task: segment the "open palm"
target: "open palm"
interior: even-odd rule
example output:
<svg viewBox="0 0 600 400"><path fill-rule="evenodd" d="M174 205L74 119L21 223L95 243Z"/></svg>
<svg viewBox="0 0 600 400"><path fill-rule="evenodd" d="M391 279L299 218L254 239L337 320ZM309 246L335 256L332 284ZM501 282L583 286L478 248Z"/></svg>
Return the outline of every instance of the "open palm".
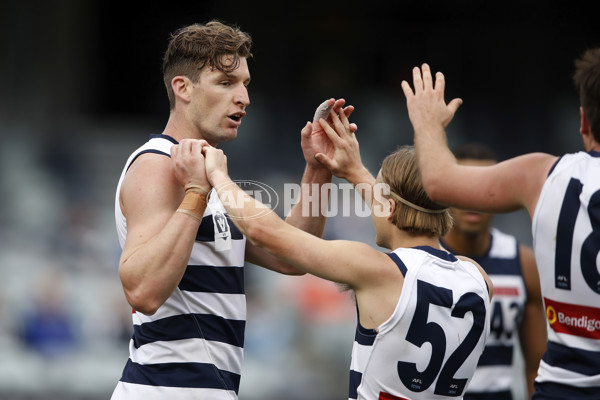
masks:
<svg viewBox="0 0 600 400"><path fill-rule="evenodd" d="M320 118L325 119L328 124L332 125L332 119L329 110L332 110L338 114L342 111L348 118L354 110L354 106L348 106L344 108L345 100L343 99L333 100L335 99L329 99L318 108L312 123L308 122L301 132L301 145L306 162L313 167L320 168L325 167L315 157L316 154L323 154L330 158L333 158L336 148L324 130L318 122ZM323 107L327 104L330 107Z"/></svg>

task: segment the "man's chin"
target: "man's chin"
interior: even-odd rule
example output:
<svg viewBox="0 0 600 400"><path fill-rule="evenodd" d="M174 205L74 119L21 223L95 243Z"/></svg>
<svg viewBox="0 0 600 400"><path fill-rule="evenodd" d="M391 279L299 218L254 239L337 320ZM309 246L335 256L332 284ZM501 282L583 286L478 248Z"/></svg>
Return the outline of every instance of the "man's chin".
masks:
<svg viewBox="0 0 600 400"><path fill-rule="evenodd" d="M455 220L454 228L464 234L476 234L484 230L487 227L480 221L469 221L462 218Z"/></svg>
<svg viewBox="0 0 600 400"><path fill-rule="evenodd" d="M477 235L485 231L485 227L481 225L465 224L459 228L462 233L466 235L472 236Z"/></svg>
<svg viewBox="0 0 600 400"><path fill-rule="evenodd" d="M237 130L232 131L230 130L229 130L222 135L220 137L219 143L223 143L231 141L237 138Z"/></svg>

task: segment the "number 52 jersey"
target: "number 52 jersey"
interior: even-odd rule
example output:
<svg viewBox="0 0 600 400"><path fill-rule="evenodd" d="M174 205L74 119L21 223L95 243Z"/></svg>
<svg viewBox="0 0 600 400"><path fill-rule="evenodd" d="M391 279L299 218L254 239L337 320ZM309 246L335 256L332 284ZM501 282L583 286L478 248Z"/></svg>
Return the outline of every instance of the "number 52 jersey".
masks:
<svg viewBox="0 0 600 400"><path fill-rule="evenodd" d="M592 151L564 155L553 167L543 186L532 221L533 244L548 321L548 341L547 350L541 361L536 380L539 390L564 398L573 398L578 394L588 398L600 398L600 173L600 153Z"/></svg>
<svg viewBox="0 0 600 400"><path fill-rule="evenodd" d="M483 351L490 329L490 303L487 285L479 269L472 263L460 260L450 253L425 246L412 248L399 248L388 254L396 263L404 276L402 291L393 315L375 330L363 328L358 322L352 354L349 398L374 400L461 399Z"/></svg>

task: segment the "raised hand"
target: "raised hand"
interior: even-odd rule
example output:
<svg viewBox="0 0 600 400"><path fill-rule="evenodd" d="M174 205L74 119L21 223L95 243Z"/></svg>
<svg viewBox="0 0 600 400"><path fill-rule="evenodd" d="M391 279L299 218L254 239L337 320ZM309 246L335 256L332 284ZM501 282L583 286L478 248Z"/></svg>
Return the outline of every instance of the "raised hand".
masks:
<svg viewBox="0 0 600 400"><path fill-rule="evenodd" d="M332 150L327 153L321 152L315 154L315 158L323 165L327 167L335 176L352 181L354 177L358 176L358 172L364 169L360 155L359 145L355 135L356 125L350 123L347 115L343 112L338 114L333 110L329 114L330 123L322 118L318 121L321 128L325 133L331 145Z"/></svg>
<svg viewBox="0 0 600 400"><path fill-rule="evenodd" d="M462 100L458 98L454 99L447 104L444 99L445 81L444 75L440 72L437 72L435 82L433 81L430 68L427 64L423 64L421 68L417 67L413 68L413 77L414 93L407 81L402 81L402 88L407 100L407 106L410 119L416 134L422 131L427 131L434 129L444 128L449 124L458 108L462 104Z"/></svg>
<svg viewBox="0 0 600 400"><path fill-rule="evenodd" d="M354 106L348 106L344 108L345 100L341 99L336 100L332 98L322 103L317 109L312 122L307 122L301 133L301 145L306 163L314 168L322 168L326 167L315 158L315 154L322 153L332 157L335 149L322 127L318 122L321 118L332 124L333 122L330 111L332 111L337 114L343 114L348 118L354 110ZM356 125L351 123L351 129L356 130Z"/></svg>
<svg viewBox="0 0 600 400"><path fill-rule="evenodd" d="M209 146L205 140L187 139L183 139L179 144L171 147L171 159L175 176L178 181L185 190L187 192L191 191L200 193L205 195L211 190L211 186L206 175L205 166L205 162L202 150L204 146Z"/></svg>

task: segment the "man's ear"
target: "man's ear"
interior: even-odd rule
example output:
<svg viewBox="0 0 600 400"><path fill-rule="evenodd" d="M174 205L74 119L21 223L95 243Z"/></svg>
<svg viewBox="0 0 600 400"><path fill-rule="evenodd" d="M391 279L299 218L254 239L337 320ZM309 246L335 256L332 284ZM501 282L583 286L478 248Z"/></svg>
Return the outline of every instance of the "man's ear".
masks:
<svg viewBox="0 0 600 400"><path fill-rule="evenodd" d="M585 114L585 111L583 107L580 107L580 133L583 135L589 135L590 133L589 123Z"/></svg>
<svg viewBox="0 0 600 400"><path fill-rule="evenodd" d="M188 77L182 76L175 76L171 81L171 85L173 90L174 96L185 102L190 102L191 98L191 91L192 83Z"/></svg>
<svg viewBox="0 0 600 400"><path fill-rule="evenodd" d="M387 216L387 220L391 222L392 222L396 206L396 203L394 199L390 197L387 200L389 204L389 215Z"/></svg>

